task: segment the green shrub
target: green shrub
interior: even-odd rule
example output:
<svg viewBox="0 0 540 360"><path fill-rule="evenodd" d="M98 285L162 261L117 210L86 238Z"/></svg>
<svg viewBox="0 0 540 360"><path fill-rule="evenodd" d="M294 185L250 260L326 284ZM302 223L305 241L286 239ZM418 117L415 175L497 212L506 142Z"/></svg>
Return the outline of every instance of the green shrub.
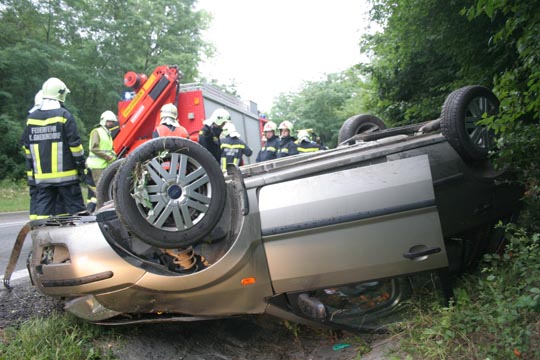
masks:
<svg viewBox="0 0 540 360"><path fill-rule="evenodd" d="M456 303L448 307L441 307L435 299L416 306L414 318L406 323L402 334L402 349L415 357L429 359L510 359L514 358L535 359L540 358L540 262L540 234L536 233L529 234L525 230L509 224L506 228L509 243L503 255L493 254L485 255L482 268L475 274L464 275L455 287Z"/></svg>

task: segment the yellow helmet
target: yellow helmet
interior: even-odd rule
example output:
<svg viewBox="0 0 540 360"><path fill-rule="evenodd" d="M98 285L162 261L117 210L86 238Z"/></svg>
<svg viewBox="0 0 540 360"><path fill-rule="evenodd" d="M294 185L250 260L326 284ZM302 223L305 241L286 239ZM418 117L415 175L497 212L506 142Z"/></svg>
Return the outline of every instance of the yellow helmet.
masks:
<svg viewBox="0 0 540 360"><path fill-rule="evenodd" d="M57 78L52 77L43 83L42 90L42 95L43 99L50 99L57 100L61 102L65 102L66 96L70 91L64 83L64 82Z"/></svg>

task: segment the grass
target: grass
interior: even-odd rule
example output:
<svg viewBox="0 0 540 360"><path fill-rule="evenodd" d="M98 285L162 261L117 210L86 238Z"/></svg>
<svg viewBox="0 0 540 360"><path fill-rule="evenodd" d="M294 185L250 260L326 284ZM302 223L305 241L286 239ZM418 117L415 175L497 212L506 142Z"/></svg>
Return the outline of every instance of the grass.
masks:
<svg viewBox="0 0 540 360"><path fill-rule="evenodd" d="M25 181L14 182L12 181L2 180L0 183L0 213L4 212L27 211L29 210L29 204L30 200L28 187ZM85 184L80 186L83 194L84 203L86 204L87 189Z"/></svg>
<svg viewBox="0 0 540 360"><path fill-rule="evenodd" d="M89 324L77 319L70 315L56 313L46 319L34 318L23 323L19 328L11 327L0 333L0 359L20 360L33 359L38 359L42 360L53 359L87 360L92 359L114 359L112 352L105 346L106 340L115 337L114 330L110 328L105 328Z"/></svg>
<svg viewBox="0 0 540 360"><path fill-rule="evenodd" d="M540 261L540 233L527 233L522 229L511 226L507 228L509 234L510 242L504 254L485 255L481 268L475 273L462 276L454 287L456 303L448 307L442 307L436 299L417 299L413 303L414 311L409 320L403 323L398 333L401 340L401 350L409 354L411 359L540 359Z"/></svg>
<svg viewBox="0 0 540 360"><path fill-rule="evenodd" d="M29 207L29 194L28 187L25 182L15 182L4 180L0 182L0 212L28 211Z"/></svg>

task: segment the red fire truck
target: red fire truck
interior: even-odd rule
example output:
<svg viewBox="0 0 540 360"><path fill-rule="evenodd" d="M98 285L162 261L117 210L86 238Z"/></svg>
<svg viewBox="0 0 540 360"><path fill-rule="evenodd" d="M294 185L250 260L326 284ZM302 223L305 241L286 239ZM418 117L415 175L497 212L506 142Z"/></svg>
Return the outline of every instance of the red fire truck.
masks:
<svg viewBox="0 0 540 360"><path fill-rule="evenodd" d="M259 116L256 103L252 102L245 104L238 98L207 84L180 84L181 73L177 66L169 66L165 65L158 67L148 76L130 71L124 75L124 85L133 91L133 97L128 100L120 101L118 108L119 130L114 139L114 149L119 158L124 157L139 145L152 138L152 132L159 123L160 119L160 109L164 104L173 103L178 107L178 122L187 129L191 140L197 141L199 131L203 125L203 120L210 116L213 111L218 108L225 108L231 115L232 120L241 136L253 150L256 155L261 146L261 130L266 119ZM255 155L247 159L246 163L255 163Z"/></svg>

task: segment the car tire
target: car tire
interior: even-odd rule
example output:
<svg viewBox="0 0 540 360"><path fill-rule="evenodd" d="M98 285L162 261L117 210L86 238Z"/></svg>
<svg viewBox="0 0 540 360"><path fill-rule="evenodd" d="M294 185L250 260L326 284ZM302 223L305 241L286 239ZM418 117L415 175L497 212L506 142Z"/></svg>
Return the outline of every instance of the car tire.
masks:
<svg viewBox="0 0 540 360"><path fill-rule="evenodd" d="M123 163L124 159L118 159L109 165L103 172L100 178L96 187L97 207L101 207L104 203L113 199L113 189L114 179L121 164Z"/></svg>
<svg viewBox="0 0 540 360"><path fill-rule="evenodd" d="M223 174L214 157L204 148L191 140L173 137L162 137L149 141L138 148L128 157L119 169L115 179L114 194L114 202L118 216L127 229L147 244L162 248L182 248L198 243L209 234L219 220L226 202L226 187Z"/></svg>
<svg viewBox="0 0 540 360"><path fill-rule="evenodd" d="M499 105L499 101L492 91L487 88L482 86L475 85L461 88L451 93L446 99L443 105L441 115L441 131L448 141L463 159L467 161L476 161L486 159L492 143L493 135L486 126L476 125L477 121L482 119L484 114L491 116L498 113Z"/></svg>
<svg viewBox="0 0 540 360"><path fill-rule="evenodd" d="M359 114L361 115L356 115L349 118L343 123L340 129L338 136L338 143L344 142L358 134L367 133L378 131L386 129L386 127L383 121L377 117L373 115L363 114Z"/></svg>

